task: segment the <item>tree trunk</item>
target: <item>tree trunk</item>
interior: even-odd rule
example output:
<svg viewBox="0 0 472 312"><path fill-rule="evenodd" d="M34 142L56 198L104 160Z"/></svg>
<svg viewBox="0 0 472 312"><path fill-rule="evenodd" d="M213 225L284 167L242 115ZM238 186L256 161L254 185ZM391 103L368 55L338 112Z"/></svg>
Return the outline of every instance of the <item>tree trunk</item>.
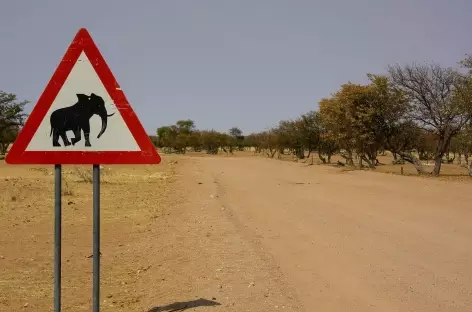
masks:
<svg viewBox="0 0 472 312"><path fill-rule="evenodd" d="M321 160L323 164L326 164L327 163L325 158L323 157L321 153L318 153L318 156L320 160Z"/></svg>
<svg viewBox="0 0 472 312"><path fill-rule="evenodd" d="M296 157L299 159L304 159L305 157L304 152L305 152L303 148L297 148L295 152L296 153Z"/></svg>
<svg viewBox="0 0 472 312"><path fill-rule="evenodd" d="M375 169L376 161L376 159L374 160L368 158L364 155L361 155L360 158L360 168L362 168L362 160L364 160L367 164L370 169Z"/></svg>
<svg viewBox="0 0 472 312"><path fill-rule="evenodd" d="M4 155L7 153L8 145L10 144L0 143L0 154Z"/></svg>
<svg viewBox="0 0 472 312"><path fill-rule="evenodd" d="M447 134L445 134L439 138L435 152L435 156L434 158L435 164L432 175L433 174L435 176L439 176L442 163L442 159L446 151L449 146L450 141L452 137L452 136L446 133Z"/></svg>
<svg viewBox="0 0 472 312"><path fill-rule="evenodd" d="M410 152L400 152L398 153L402 159L410 163L414 166L417 171L418 175L422 174L424 173L424 169L420 160L416 157Z"/></svg>
<svg viewBox="0 0 472 312"><path fill-rule="evenodd" d="M440 171L442 164L442 156L440 155L436 155L434 161L435 163L433 171L433 175L435 176L439 176Z"/></svg>
<svg viewBox="0 0 472 312"><path fill-rule="evenodd" d="M346 162L346 165L353 166L354 166L353 155L352 151L346 151L346 153L340 153L340 156L344 158Z"/></svg>

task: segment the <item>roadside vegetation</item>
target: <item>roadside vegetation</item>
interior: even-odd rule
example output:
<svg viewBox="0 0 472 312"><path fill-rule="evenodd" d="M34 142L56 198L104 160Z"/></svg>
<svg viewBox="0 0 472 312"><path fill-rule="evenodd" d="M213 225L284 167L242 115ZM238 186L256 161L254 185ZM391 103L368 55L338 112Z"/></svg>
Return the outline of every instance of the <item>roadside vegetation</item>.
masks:
<svg viewBox="0 0 472 312"><path fill-rule="evenodd" d="M190 151L214 154L248 150L272 158L280 158L287 154L298 160L317 157L320 163L331 164L334 156L340 156L342 160L337 159L336 164L349 167L376 169L380 164L379 155L392 154L394 164L412 163L418 174L440 175L442 165L454 163L467 169L472 177L472 66L472 56L467 56L454 68L446 68L434 63L402 65L390 65L384 75L368 74L369 84L346 82L331 94L319 101L318 109L310 111L293 120L283 120L273 127L257 133L244 134L240 128L234 126L225 133L210 129L197 129L194 120L179 120L175 124L159 127L154 135L150 136L153 143L165 153L183 154ZM0 153L5 154L9 145L13 142L25 119L23 109L27 101L19 102L15 95L0 91ZM424 169L424 162L434 162L433 170Z"/></svg>

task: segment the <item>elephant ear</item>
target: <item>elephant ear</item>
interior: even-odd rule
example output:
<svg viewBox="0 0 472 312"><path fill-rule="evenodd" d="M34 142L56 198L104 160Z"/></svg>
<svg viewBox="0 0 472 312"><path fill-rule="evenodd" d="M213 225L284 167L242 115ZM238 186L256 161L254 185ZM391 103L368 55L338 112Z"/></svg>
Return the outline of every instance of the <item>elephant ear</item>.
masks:
<svg viewBox="0 0 472 312"><path fill-rule="evenodd" d="M87 101L89 100L89 96L88 96L84 94L76 94L78 98L79 102Z"/></svg>

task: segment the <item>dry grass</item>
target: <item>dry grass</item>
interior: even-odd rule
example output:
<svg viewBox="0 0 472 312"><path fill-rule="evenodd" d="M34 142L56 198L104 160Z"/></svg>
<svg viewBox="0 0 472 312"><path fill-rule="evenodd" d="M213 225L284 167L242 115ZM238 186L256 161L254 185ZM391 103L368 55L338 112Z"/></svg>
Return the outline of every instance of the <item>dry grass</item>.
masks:
<svg viewBox="0 0 472 312"><path fill-rule="evenodd" d="M453 164L442 164L440 177L433 177L436 179L463 181L470 181L472 184L472 179L468 175L467 168L461 167L455 163ZM323 164L316 154L315 154L304 160L298 160L291 155L274 156L274 160L297 162L303 165L314 165L335 166L338 161L344 162L343 158L335 154L331 159L331 164ZM382 173L402 175L402 165L392 165L393 157L388 152L386 156L379 156L378 159L382 165L378 166L372 171ZM268 157L264 154L256 154L250 151L236 151L233 155L222 153L218 155L210 155L203 153L190 152L186 154L187 156L198 157ZM408 176L418 176L416 170L413 165L406 163L403 166L403 175ZM427 173L431 173L434 166L433 162L424 163L424 168ZM358 168L346 167L339 167L339 171L346 171L359 170ZM423 178L434 178L427 174ZM372 169L363 169L367 171Z"/></svg>
<svg viewBox="0 0 472 312"><path fill-rule="evenodd" d="M142 273L150 267L148 252L149 240L152 240L154 220L161 217L168 206L174 178L176 162L180 156L167 155L160 166L106 166L100 171L103 184L101 189L102 223L102 311L136 311L143 294L136 293L136 285ZM2 161L0 165L0 269L0 311L17 311L26 306L29 311L51 311L53 282L53 180L53 167L27 166L8 166ZM92 249L92 203L91 166L63 166L63 311L90 311L92 261L89 257ZM444 165L441 179L462 179L470 182L467 171L454 165ZM399 175L401 165L391 165L391 157L382 157L378 159L385 164L374 171ZM250 152L235 152L235 156L220 155L214 156L201 153L190 153L186 156L213 157L259 157ZM406 163L403 174L417 176L414 168ZM310 158L307 162L298 161L304 167L312 162ZM283 156L282 160L293 161L292 156ZM334 164L339 158L335 156L332 160ZM350 167L339 170L352 170ZM315 155L313 162L318 163Z"/></svg>
<svg viewBox="0 0 472 312"><path fill-rule="evenodd" d="M0 311L16 311L26 306L29 311L51 311L53 282L53 231L54 209L53 186L54 180L53 167L23 166L8 166L2 160L0 167L0 247ZM138 272L146 269L146 248L140 245L143 233L148 231L154 219L160 216L166 205L167 196L174 175L175 163L164 160L162 164L155 166L106 166L100 171L103 184L101 188L102 252L102 285L103 311L130 311L139 300L139 294L134 293L133 284L137 282ZM90 311L91 281L92 260L88 258L92 252L92 203L91 166L64 166L62 194L63 220L63 311Z"/></svg>

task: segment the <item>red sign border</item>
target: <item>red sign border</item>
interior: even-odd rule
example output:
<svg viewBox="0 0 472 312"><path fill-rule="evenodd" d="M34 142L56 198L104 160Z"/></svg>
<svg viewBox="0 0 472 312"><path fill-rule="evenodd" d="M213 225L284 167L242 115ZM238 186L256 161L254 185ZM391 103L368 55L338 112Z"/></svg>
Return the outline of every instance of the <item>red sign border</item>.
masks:
<svg viewBox="0 0 472 312"><path fill-rule="evenodd" d="M9 164L159 164L161 159L145 130L132 109L119 85L89 33L85 28L81 28L77 33L49 82L25 123L16 140L7 155L5 161ZM25 151L30 142L67 78L83 50L86 54L96 72L137 143L141 151Z"/></svg>

